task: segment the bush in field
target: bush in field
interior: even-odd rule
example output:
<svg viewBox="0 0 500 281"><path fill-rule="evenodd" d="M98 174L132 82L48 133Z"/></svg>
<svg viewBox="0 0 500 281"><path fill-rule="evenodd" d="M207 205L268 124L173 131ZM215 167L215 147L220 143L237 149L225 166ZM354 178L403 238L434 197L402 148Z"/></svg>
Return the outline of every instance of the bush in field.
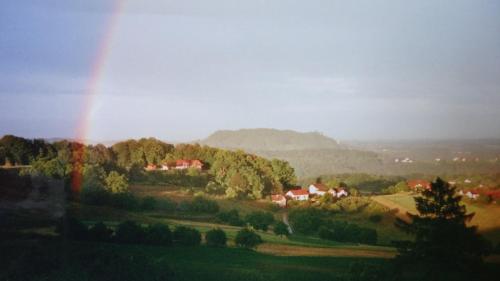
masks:
<svg viewBox="0 0 500 281"><path fill-rule="evenodd" d="M220 195L224 195L225 193L225 189L223 186L212 181L211 181L206 185L205 190L205 192L209 194Z"/></svg>
<svg viewBox="0 0 500 281"><path fill-rule="evenodd" d="M111 195L104 188L100 187L83 187L80 196L81 203L88 205L95 205L99 206L106 205L109 203Z"/></svg>
<svg viewBox="0 0 500 281"><path fill-rule="evenodd" d="M131 193L126 192L122 193L111 194L110 201L111 206L122 209L130 210L134 210L138 208L139 206L139 199Z"/></svg>
<svg viewBox="0 0 500 281"><path fill-rule="evenodd" d="M382 189L382 193L389 194L393 194L401 192L405 192L410 190L406 182L407 181L400 181L402 182L398 182L396 185L392 185L384 189Z"/></svg>
<svg viewBox="0 0 500 281"><path fill-rule="evenodd" d="M212 246L220 247L224 247L226 246L227 238L225 232L219 228L215 229L213 229L207 232L205 237L206 239L207 245Z"/></svg>
<svg viewBox="0 0 500 281"><path fill-rule="evenodd" d="M88 239L88 230L87 226L77 219L69 217L63 217L59 222L56 227L56 232L65 237L76 240L84 240Z"/></svg>
<svg viewBox="0 0 500 281"><path fill-rule="evenodd" d="M351 224L346 222L338 221L329 221L319 228L318 234L321 239L330 240L341 242L363 243L366 244L376 244L377 240L377 234L376 230L369 228L361 227L355 224Z"/></svg>
<svg viewBox="0 0 500 281"><path fill-rule="evenodd" d="M382 218L382 216L380 215L372 215L368 218L371 222L376 223L377 223L381 222Z"/></svg>
<svg viewBox="0 0 500 281"><path fill-rule="evenodd" d="M99 222L90 227L88 231L88 236L89 240L93 241L97 241L104 242L110 241L113 233L113 230L107 227L104 223L100 222Z"/></svg>
<svg viewBox="0 0 500 281"><path fill-rule="evenodd" d="M272 214L267 212L257 211L249 214L245 217L246 222L254 228L258 230L260 230L267 231L269 226L270 225L274 222L274 218Z"/></svg>
<svg viewBox="0 0 500 281"><path fill-rule="evenodd" d="M144 240L144 234L145 234L144 230L141 226L136 223L132 221L126 221L124 222L119 224L116 230L115 235L115 240L120 243L142 243Z"/></svg>
<svg viewBox="0 0 500 281"><path fill-rule="evenodd" d="M119 193L128 192L128 180L125 175L123 175L115 171L111 171L104 180L106 189L110 192L113 193Z"/></svg>
<svg viewBox="0 0 500 281"><path fill-rule="evenodd" d="M196 196L190 203L188 208L190 212L207 213L216 213L219 211L219 207L216 201L210 200L205 198L201 196Z"/></svg>
<svg viewBox="0 0 500 281"><path fill-rule="evenodd" d="M276 235L283 236L287 236L290 234L288 230L288 226L283 222L281 221L277 221L274 225L274 226L273 230Z"/></svg>
<svg viewBox="0 0 500 281"><path fill-rule="evenodd" d="M161 224L154 224L149 226L146 230L145 237L145 242L149 244L155 245L168 246L172 244L172 233L167 225Z"/></svg>
<svg viewBox="0 0 500 281"><path fill-rule="evenodd" d="M142 199L140 207L142 211L148 211L155 210L157 206L157 202L155 198L151 196L147 196Z"/></svg>
<svg viewBox="0 0 500 281"><path fill-rule="evenodd" d="M254 248L258 245L263 242L261 237L252 230L251 230L247 228L244 228L239 231L238 232L235 238L235 242L239 247L250 248Z"/></svg>
<svg viewBox="0 0 500 281"><path fill-rule="evenodd" d="M297 208L291 210L289 214L289 220L292 227L296 232L303 234L308 234L317 233L318 229L322 224L322 220L324 213L320 210L313 208Z"/></svg>
<svg viewBox="0 0 500 281"><path fill-rule="evenodd" d="M180 226L176 227L173 234L174 242L175 242L181 245L188 246L196 246L200 244L201 240L201 235L199 231L193 228L183 226Z"/></svg>
<svg viewBox="0 0 500 281"><path fill-rule="evenodd" d="M162 198L162 199L157 200L156 207L159 210L170 212L172 212L176 210L177 208L177 203L174 201L170 199L166 198Z"/></svg>
<svg viewBox="0 0 500 281"><path fill-rule="evenodd" d="M244 221L240 218L238 210L234 209L232 209L232 210L224 212L220 212L217 214L217 218L221 221L233 226L242 226L244 225Z"/></svg>

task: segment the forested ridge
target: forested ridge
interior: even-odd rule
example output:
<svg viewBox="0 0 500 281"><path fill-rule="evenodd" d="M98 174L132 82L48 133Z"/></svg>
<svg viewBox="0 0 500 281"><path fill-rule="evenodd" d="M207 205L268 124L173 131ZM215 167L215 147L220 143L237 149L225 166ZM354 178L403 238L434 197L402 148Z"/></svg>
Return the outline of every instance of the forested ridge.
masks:
<svg viewBox="0 0 500 281"><path fill-rule="evenodd" d="M80 153L83 145L83 188L105 185L106 181L120 181L119 177L133 181L148 179L153 174L162 173L166 171L145 172L144 167L149 164L158 165L181 159L198 159L204 163L204 171L189 169L185 171L169 171L173 176L202 177L206 180L206 189L208 193L224 195L230 198L261 198L273 192L280 192L284 189L295 184L296 179L294 170L287 162L275 159L271 160L241 151L232 151L195 144L182 144L172 145L153 138L144 138L137 140L128 140L116 143L109 148L101 144L95 145L85 145L78 143L64 140L50 143L40 139L26 139L10 135L6 135L0 139L0 165L8 166L19 165L30 165L29 172L42 174L49 177L65 179L69 182L76 161L75 153Z"/></svg>

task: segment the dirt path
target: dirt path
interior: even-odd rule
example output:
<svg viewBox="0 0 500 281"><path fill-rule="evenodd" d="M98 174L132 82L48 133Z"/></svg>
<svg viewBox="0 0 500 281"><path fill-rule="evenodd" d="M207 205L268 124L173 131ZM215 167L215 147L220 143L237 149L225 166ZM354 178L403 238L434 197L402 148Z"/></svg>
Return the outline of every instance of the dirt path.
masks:
<svg viewBox="0 0 500 281"><path fill-rule="evenodd" d="M281 256L327 256L350 257L358 257L381 258L393 258L397 252L393 251L388 251L372 249L341 248L331 248L309 247L276 244L264 243L257 248L258 253L259 252Z"/></svg>
<svg viewBox="0 0 500 281"><path fill-rule="evenodd" d="M288 217L288 213L286 210L283 214L282 219L283 217L283 223L285 223L286 224L288 228L288 232L291 234L293 234L293 231L289 223Z"/></svg>

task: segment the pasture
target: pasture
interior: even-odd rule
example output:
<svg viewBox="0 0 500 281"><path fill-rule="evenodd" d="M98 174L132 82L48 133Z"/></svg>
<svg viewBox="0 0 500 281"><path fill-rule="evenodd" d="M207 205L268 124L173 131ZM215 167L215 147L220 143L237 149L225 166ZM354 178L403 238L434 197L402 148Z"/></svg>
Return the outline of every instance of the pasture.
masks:
<svg viewBox="0 0 500 281"><path fill-rule="evenodd" d="M464 200L463 203L466 207L469 213L473 212L475 214L469 224L478 226L479 231L488 239L496 243L500 243L500 206L497 204L486 204L474 203L468 200ZM398 211L397 215L404 219L407 217L405 212L416 213L415 203L413 198L415 195L408 192L395 194L375 196L371 197L371 199L393 210L397 209Z"/></svg>

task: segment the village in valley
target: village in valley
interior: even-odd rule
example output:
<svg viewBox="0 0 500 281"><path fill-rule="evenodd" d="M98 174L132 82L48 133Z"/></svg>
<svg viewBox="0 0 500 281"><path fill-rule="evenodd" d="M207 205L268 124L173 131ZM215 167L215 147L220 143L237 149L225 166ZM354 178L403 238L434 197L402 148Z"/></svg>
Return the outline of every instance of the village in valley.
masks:
<svg viewBox="0 0 500 281"><path fill-rule="evenodd" d="M320 198L324 196L330 196L336 200L350 195L345 187L330 187L322 183L313 183L306 187L296 186L289 189L282 193L270 194L270 201L280 207L287 207L288 201L304 201L315 202ZM467 188L462 185L469 186L473 183L471 179L465 178L460 182L456 180L447 181L450 185L457 188L457 194L471 200L478 200L481 196L486 198L493 203L500 202L500 190L494 188L488 187L483 184L479 184L474 188ZM171 171L175 170L180 171L192 169L202 172L206 167L201 159L178 159L172 161L164 162L161 165L149 164L144 168L147 171ZM405 181L409 191L416 193L421 190L430 189L431 185L430 181L422 179L413 179Z"/></svg>

